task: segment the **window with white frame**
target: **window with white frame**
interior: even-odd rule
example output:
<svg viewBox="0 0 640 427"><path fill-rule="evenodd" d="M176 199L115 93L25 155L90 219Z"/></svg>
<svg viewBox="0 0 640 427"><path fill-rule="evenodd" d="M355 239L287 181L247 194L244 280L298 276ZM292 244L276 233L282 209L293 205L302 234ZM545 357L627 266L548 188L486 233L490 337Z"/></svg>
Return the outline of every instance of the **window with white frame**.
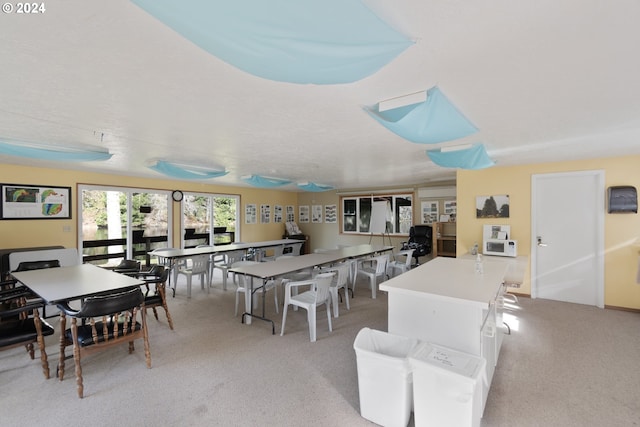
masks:
<svg viewBox="0 0 640 427"><path fill-rule="evenodd" d="M392 234L408 234L413 222L413 207L412 202L413 198L413 194L395 194L385 195L381 194L379 195L366 195L342 196L340 205L342 210L341 215L341 232L345 234L370 234L372 213L374 212L374 206L385 206L385 233Z"/></svg>

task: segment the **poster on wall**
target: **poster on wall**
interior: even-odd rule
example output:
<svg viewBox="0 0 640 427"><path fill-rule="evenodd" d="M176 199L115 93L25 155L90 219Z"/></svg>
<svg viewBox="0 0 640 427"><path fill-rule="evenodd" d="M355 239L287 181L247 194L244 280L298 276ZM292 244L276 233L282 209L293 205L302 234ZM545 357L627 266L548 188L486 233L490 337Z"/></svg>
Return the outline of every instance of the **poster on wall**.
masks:
<svg viewBox="0 0 640 427"><path fill-rule="evenodd" d="M271 210L270 205L263 205L265 204L261 205L260 220L261 223L270 223L271 214Z"/></svg>
<svg viewBox="0 0 640 427"><path fill-rule="evenodd" d="M432 224L433 222L437 222L439 213L439 206L438 201L422 201L421 204L421 216L422 224Z"/></svg>
<svg viewBox="0 0 640 427"><path fill-rule="evenodd" d="M325 222L328 223L337 223L337 205L333 204L335 205L326 205L325 208Z"/></svg>
<svg viewBox="0 0 640 427"><path fill-rule="evenodd" d="M256 204L246 204L245 207L245 223L248 224L256 224L257 222L257 209Z"/></svg>
<svg viewBox="0 0 640 427"><path fill-rule="evenodd" d="M287 206L286 207L286 222L295 222L295 217L294 206L290 205L289 205Z"/></svg>
<svg viewBox="0 0 640 427"><path fill-rule="evenodd" d="M280 205L275 205L274 208L274 212L273 216L274 220L274 223L282 223L283 221L283 207Z"/></svg>
<svg viewBox="0 0 640 427"><path fill-rule="evenodd" d="M312 205L312 223L322 223L322 217L323 219L322 210L322 205Z"/></svg>
<svg viewBox="0 0 640 427"><path fill-rule="evenodd" d="M494 195L492 196L480 196L476 197L476 218L509 218L509 206L510 204L508 195Z"/></svg>
<svg viewBox="0 0 640 427"><path fill-rule="evenodd" d="M0 207L0 219L71 219L71 187L55 187L31 185L7 184L1 184L2 200Z"/></svg>
<svg viewBox="0 0 640 427"><path fill-rule="evenodd" d="M456 200L450 200L448 201L444 201L444 214L449 216L453 222L455 220L457 212L457 204Z"/></svg>
<svg viewBox="0 0 640 427"><path fill-rule="evenodd" d="M302 205L300 206L299 207L299 222L304 223L309 223L310 221L310 217L309 206L307 205Z"/></svg>

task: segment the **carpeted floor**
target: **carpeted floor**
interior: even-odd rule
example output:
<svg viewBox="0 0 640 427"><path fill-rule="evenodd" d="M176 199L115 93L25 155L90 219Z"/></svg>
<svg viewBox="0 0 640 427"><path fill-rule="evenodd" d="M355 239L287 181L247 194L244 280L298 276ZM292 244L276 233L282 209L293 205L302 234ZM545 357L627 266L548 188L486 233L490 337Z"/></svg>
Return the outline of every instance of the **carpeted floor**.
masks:
<svg viewBox="0 0 640 427"><path fill-rule="evenodd" d="M289 311L285 335L280 337L281 314L275 314L273 298L267 298L267 315L276 321L276 335L272 335L270 324L258 320L244 326L234 314L234 291L221 291L221 278L217 277L209 294L194 286L192 299L186 299L186 286L180 281L175 298L168 299L176 330L170 331L162 310L157 322L150 311L148 319L153 367L146 369L141 342L137 343L136 352L130 356L125 348L114 348L83 360L84 399L78 399L71 360L67 364L67 372L63 383L53 377L58 358L58 333L46 339L52 375L48 381L43 378L39 361L31 361L21 348L0 352L0 424L4 426L45 425L51 426L76 425L109 426L117 425L208 426L343 426L373 425L360 416L354 339L362 327L386 330L387 299L382 291L374 301L363 282L359 282L350 312L340 304L340 317L333 321L334 330L329 334L324 310L318 313L318 339L316 343L309 342L305 311ZM508 308L508 321L513 331L505 340L481 426L631 426L640 424L640 367L640 314L521 297L519 306Z"/></svg>

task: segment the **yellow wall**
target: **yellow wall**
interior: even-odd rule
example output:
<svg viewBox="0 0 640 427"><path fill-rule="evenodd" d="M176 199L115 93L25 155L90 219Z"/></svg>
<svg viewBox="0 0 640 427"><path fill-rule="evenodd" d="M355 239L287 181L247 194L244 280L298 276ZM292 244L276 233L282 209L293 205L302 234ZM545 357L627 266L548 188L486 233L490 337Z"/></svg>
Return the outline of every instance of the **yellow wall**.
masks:
<svg viewBox="0 0 640 427"><path fill-rule="evenodd" d="M77 202L77 184L131 187L144 189L165 190L179 189L186 192L198 192L240 195L241 222L240 226L241 232L240 238L244 241L254 241L280 239L284 232L284 223L273 223L273 216L269 224L260 224L259 215L257 224L245 224L244 207L246 203L256 204L259 212L260 204L269 204L273 213L273 205L293 205L297 207L297 194L293 192L222 186L164 179L151 179L83 172L72 170L49 169L1 164L0 169L0 182L31 185L72 187L72 219L50 220L0 220L0 248L13 248L61 245L65 247L77 247ZM175 241L169 244L173 246L180 246L180 203L173 203L173 234Z"/></svg>
<svg viewBox="0 0 640 427"><path fill-rule="evenodd" d="M482 243L482 224L495 223L495 220L475 218L475 204L476 196L482 196L506 194L510 196L510 218L501 220L501 224L511 225L511 233L518 242L518 253L522 255L530 255L531 239L531 176L537 174L589 170L605 170L605 187L620 185L630 185L640 188L640 155L615 158L605 158L577 161L526 165L514 167L495 167L479 171L459 171L457 175L457 205L458 211L457 222L457 251L459 256L467 252L475 242ZM640 239L640 214L605 214L605 306L640 309L640 285L636 283L636 278L640 248L633 245L636 239ZM519 292L526 294L531 293L531 285L528 279Z"/></svg>

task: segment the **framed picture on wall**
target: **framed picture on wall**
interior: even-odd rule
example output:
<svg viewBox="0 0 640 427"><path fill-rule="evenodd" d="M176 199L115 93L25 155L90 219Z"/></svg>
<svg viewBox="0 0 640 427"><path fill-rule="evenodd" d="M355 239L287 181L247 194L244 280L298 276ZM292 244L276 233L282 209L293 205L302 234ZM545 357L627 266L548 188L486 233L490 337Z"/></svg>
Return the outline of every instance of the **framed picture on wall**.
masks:
<svg viewBox="0 0 640 427"><path fill-rule="evenodd" d="M425 201L421 202L421 218L422 224L430 224L434 222L437 222L439 213L439 206L438 201L434 200L435 201Z"/></svg>
<svg viewBox="0 0 640 427"><path fill-rule="evenodd" d="M32 185L14 184L0 184L2 194L2 198L0 206L0 219L71 219L71 187L59 187Z"/></svg>
<svg viewBox="0 0 640 427"><path fill-rule="evenodd" d="M337 205L333 204L334 205L325 205L325 222L328 223L337 223Z"/></svg>
<svg viewBox="0 0 640 427"><path fill-rule="evenodd" d="M270 205L266 205L265 204L261 205L260 218L260 222L263 223L270 223L271 212L271 208Z"/></svg>
<svg viewBox="0 0 640 427"><path fill-rule="evenodd" d="M300 206L299 207L299 222L302 223L309 223L310 221L310 217L309 206L307 205L302 205Z"/></svg>
<svg viewBox="0 0 640 427"><path fill-rule="evenodd" d="M273 216L274 223L282 223L283 221L283 207L280 205L274 205L274 209Z"/></svg>
<svg viewBox="0 0 640 427"><path fill-rule="evenodd" d="M256 204L246 204L245 207L245 223L248 224L256 224L257 222L257 208Z"/></svg>
<svg viewBox="0 0 640 427"><path fill-rule="evenodd" d="M480 196L476 197L476 218L509 218L510 200L508 195L495 195L491 196Z"/></svg>
<svg viewBox="0 0 640 427"><path fill-rule="evenodd" d="M322 223L323 216L322 211L322 205L313 205L312 208L312 223Z"/></svg>
<svg viewBox="0 0 640 427"><path fill-rule="evenodd" d="M294 206L292 205L287 205L286 208L286 222L295 222L295 213Z"/></svg>

